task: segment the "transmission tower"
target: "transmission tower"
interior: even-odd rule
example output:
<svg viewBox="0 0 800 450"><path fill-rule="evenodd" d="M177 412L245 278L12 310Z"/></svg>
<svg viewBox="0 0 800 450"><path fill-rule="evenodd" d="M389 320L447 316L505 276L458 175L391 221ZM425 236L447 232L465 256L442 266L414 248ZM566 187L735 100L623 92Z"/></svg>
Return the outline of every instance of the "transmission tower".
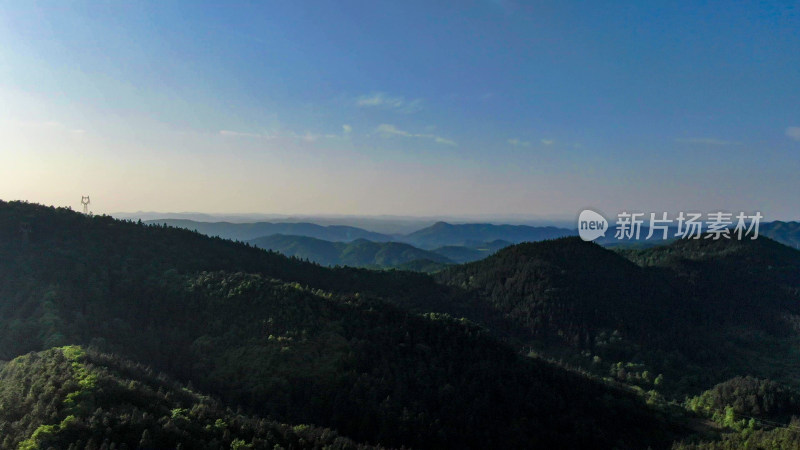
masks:
<svg viewBox="0 0 800 450"><path fill-rule="evenodd" d="M22 237L22 240L23 244L27 244L29 239L29 236L32 230L30 223L25 222L21 222L20 225L20 233Z"/></svg>
<svg viewBox="0 0 800 450"><path fill-rule="evenodd" d="M87 215L89 214L88 207L90 203L90 197L88 196L82 196L81 201L82 206L83 204L83 213Z"/></svg>

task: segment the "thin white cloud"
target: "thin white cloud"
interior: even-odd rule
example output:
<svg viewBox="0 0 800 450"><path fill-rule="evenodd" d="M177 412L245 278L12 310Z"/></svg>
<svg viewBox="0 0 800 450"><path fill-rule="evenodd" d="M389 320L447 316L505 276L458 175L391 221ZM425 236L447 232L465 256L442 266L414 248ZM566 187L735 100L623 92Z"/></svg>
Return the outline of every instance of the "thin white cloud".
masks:
<svg viewBox="0 0 800 450"><path fill-rule="evenodd" d="M12 120L10 123L22 128L33 128L43 130L62 132L66 132L75 135L82 135L87 132L83 129L78 129L72 128L58 121L26 121Z"/></svg>
<svg viewBox="0 0 800 450"><path fill-rule="evenodd" d="M312 143L323 137L340 137L337 135L321 135L312 133L308 131L303 133L299 133L292 131L284 131L265 133L260 133L242 132L230 130L220 130L219 134L223 136L235 138L266 139L274 139L285 138Z"/></svg>
<svg viewBox="0 0 800 450"><path fill-rule="evenodd" d="M799 141L800 141L800 126L791 126L787 128L785 132L786 136L794 140Z"/></svg>
<svg viewBox="0 0 800 450"><path fill-rule="evenodd" d="M343 139L348 138L352 132L352 127L346 124L342 126L343 134L335 134L331 133L325 134L314 133L307 131L300 133L286 129L278 131L266 133L260 133L244 132L229 130L220 130L218 135L234 138L267 139L285 139L304 142L313 143L321 139Z"/></svg>
<svg viewBox="0 0 800 450"><path fill-rule="evenodd" d="M382 134L387 135L387 134L403 136L408 137L413 137L413 135L405 131L397 129L394 125L388 124L382 124L377 127L376 132Z"/></svg>
<svg viewBox="0 0 800 450"><path fill-rule="evenodd" d="M219 130L219 134L223 136L233 137L237 137L258 138L266 137L268 136L256 133L239 132L230 130Z"/></svg>
<svg viewBox="0 0 800 450"><path fill-rule="evenodd" d="M400 96L390 96L382 92L378 92L367 95L362 95L356 99L356 105L360 107L375 108L385 109L408 114L417 112L422 110L422 99L416 99L410 100Z"/></svg>
<svg viewBox="0 0 800 450"><path fill-rule="evenodd" d="M512 138L507 140L507 143L513 146L518 147L530 147L531 142L527 141L523 141L517 138Z"/></svg>
<svg viewBox="0 0 800 450"><path fill-rule="evenodd" d="M327 139L341 140L345 139L350 139L353 129L351 125L347 124L342 124L342 134L336 134L332 133L326 134L323 137Z"/></svg>
<svg viewBox="0 0 800 450"><path fill-rule="evenodd" d="M389 124L381 124L376 128L376 132L384 137L397 136L412 138L417 138L430 139L437 143L445 145L456 146L458 145L455 141L432 134L422 133L420 134L412 133L399 129L393 125Z"/></svg>
<svg viewBox="0 0 800 450"><path fill-rule="evenodd" d="M320 136L307 131L303 134L299 134L292 132L291 134L293 138L298 139L305 142L315 142Z"/></svg>
<svg viewBox="0 0 800 450"><path fill-rule="evenodd" d="M556 142L555 141L554 139L541 139L541 143L548 146L551 145L552 145Z"/></svg>
<svg viewBox="0 0 800 450"><path fill-rule="evenodd" d="M712 146L732 146L743 145L743 143L735 141L729 141L713 138L686 138L684 139L676 139L676 142L682 143L695 144L707 145Z"/></svg>

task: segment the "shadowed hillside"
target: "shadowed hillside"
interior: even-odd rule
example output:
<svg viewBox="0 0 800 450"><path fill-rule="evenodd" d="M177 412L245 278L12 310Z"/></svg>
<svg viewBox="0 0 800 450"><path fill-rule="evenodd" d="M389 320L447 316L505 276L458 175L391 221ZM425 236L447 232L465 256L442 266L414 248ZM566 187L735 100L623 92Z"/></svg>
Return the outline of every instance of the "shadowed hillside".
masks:
<svg viewBox="0 0 800 450"><path fill-rule="evenodd" d="M732 376L750 374L797 381L800 371L796 358L797 326L800 308L800 253L768 239L737 241L688 240L646 250L622 250L615 252L574 237L550 241L512 246L482 261L446 269L435 276L440 282L465 290L531 333L531 346L552 357L563 358L594 372L680 397L685 393L696 393ZM658 384L653 384L657 374L665 375Z"/></svg>
<svg viewBox="0 0 800 450"><path fill-rule="evenodd" d="M303 236L332 241L352 241L358 239L366 239L377 242L383 242L392 240L390 236L365 230L360 228L340 225L320 225L313 223L279 223L265 222L243 223L217 222L205 222L183 219L160 219L147 221L148 224L165 225L196 231L206 235L235 240L248 240L276 234L293 235Z"/></svg>
<svg viewBox="0 0 800 450"><path fill-rule="evenodd" d="M516 243L528 241L538 241L566 236L575 235L576 231L553 227L535 227L524 225L465 224L451 224L444 222L438 222L435 224L402 237L404 241L425 249L432 249L445 246L466 246L470 247L497 240L502 240L511 243Z"/></svg>
<svg viewBox="0 0 800 450"><path fill-rule="evenodd" d="M312 447L338 449L361 449L370 448L339 436L334 431L306 425L291 426L234 412L210 397L202 395L144 366L126 361L112 355L87 351L75 345L20 356L4 366L0 372L0 440L3 449L72 448L128 448L132 449L183 448L209 449L228 448L255 448L264 449Z"/></svg>
<svg viewBox="0 0 800 450"><path fill-rule="evenodd" d="M333 242L302 236L272 235L250 240L249 243L257 247L278 252L282 254L312 261L327 266L343 265L357 267L380 268L390 268L400 266L418 260L426 260L441 264L453 263L450 259L437 253L419 249L410 245L396 242L372 242L361 238L351 242Z"/></svg>
<svg viewBox="0 0 800 450"><path fill-rule="evenodd" d="M553 447L590 448L666 447L673 430L635 395L536 359L522 358L470 322L438 314L418 314L390 305L380 297L385 296L398 304L421 305L430 297L432 310L450 300L433 293L448 293L426 276L406 273L386 274L353 269L331 270L243 245L182 230L149 226L21 203L0 203L0 327L3 331L0 351L5 358L60 345L88 345L152 367L220 398L224 404L286 423L308 423L330 428L357 441L424 448Z"/></svg>

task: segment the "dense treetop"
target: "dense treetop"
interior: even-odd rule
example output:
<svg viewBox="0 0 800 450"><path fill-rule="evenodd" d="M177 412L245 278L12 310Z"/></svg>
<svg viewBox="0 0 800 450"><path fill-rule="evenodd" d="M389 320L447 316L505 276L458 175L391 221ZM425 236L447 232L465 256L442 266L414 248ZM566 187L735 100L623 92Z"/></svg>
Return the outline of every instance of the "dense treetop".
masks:
<svg viewBox="0 0 800 450"><path fill-rule="evenodd" d="M221 400L222 404L283 423L324 426L358 442L424 448L553 447L638 448L644 445L665 446L678 430L634 394L537 359L524 358L472 322L435 311L450 308L478 311L470 306L452 306L462 293L421 274L326 268L235 243L182 230L138 224L21 203L0 203L0 352L6 360L27 352L78 344L150 367ZM56 414L38 419L16 435L21 439L42 425L59 425L65 416L54 403ZM112 428L108 442L128 442ZM243 433L241 439L250 443L255 435ZM161 439L153 428L148 439ZM141 430L140 424L131 424L127 430ZM21 230L30 230L25 240Z"/></svg>

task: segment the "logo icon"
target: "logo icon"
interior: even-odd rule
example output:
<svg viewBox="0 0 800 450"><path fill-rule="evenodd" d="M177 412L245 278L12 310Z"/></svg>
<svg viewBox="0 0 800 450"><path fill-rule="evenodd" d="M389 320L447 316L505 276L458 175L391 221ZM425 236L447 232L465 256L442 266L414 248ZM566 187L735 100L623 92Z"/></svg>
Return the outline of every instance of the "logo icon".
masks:
<svg viewBox="0 0 800 450"><path fill-rule="evenodd" d="M596 212L588 209L582 211L579 216L578 223L578 233L582 240L587 241L592 241L602 236L604 237L608 229L608 222L603 216Z"/></svg>

